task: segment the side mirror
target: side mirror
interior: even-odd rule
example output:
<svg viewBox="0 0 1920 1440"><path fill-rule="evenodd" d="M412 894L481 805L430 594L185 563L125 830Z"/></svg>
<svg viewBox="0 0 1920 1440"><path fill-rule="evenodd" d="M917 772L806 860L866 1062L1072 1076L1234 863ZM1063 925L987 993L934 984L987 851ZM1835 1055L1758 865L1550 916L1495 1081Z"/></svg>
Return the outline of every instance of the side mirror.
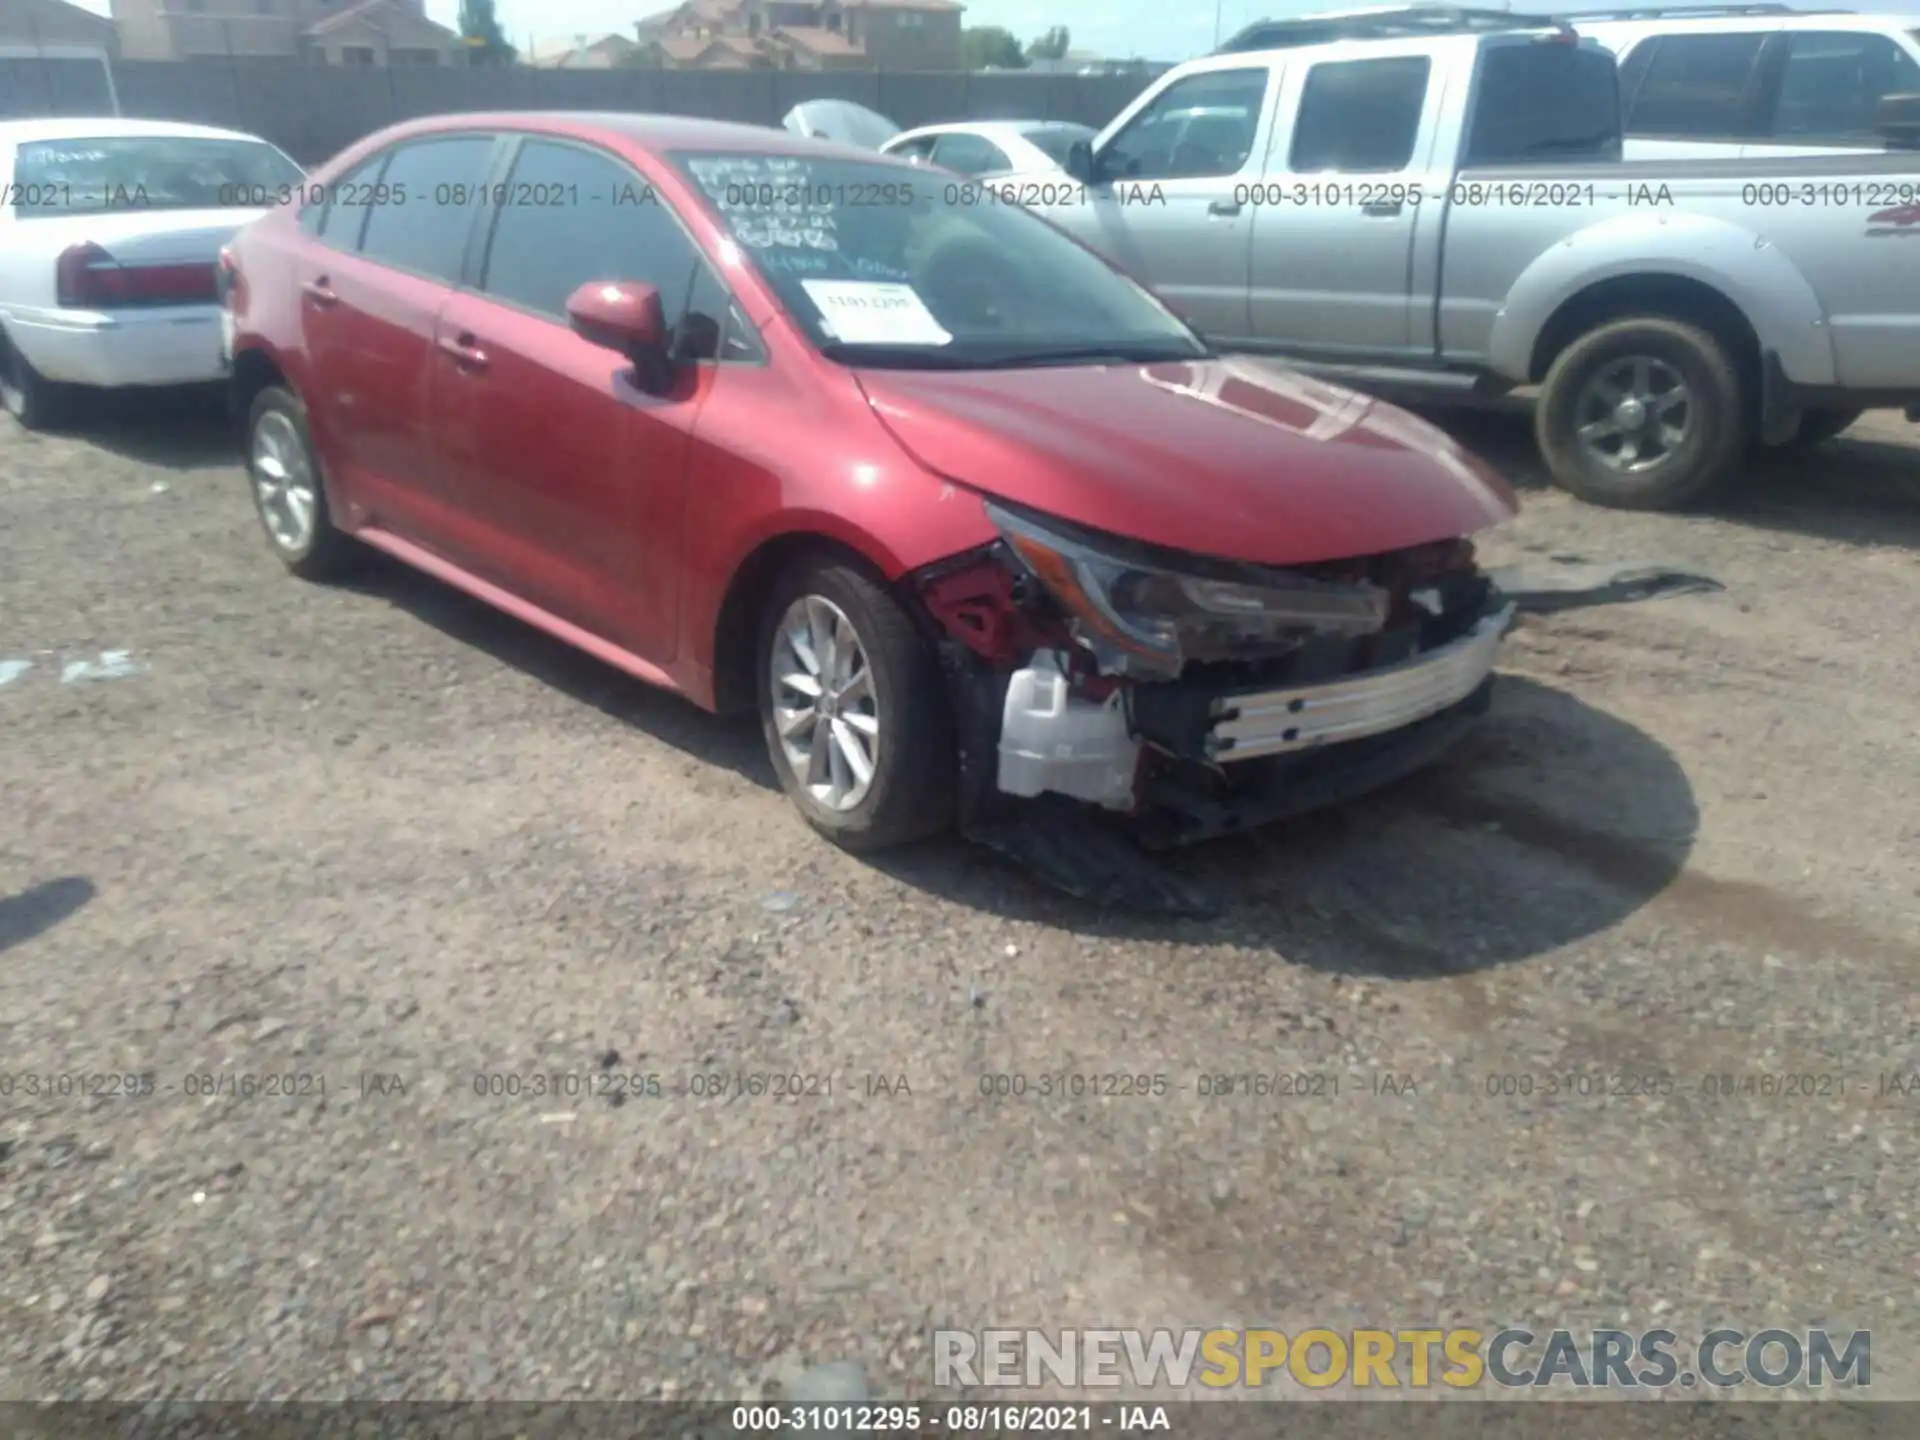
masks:
<svg viewBox="0 0 1920 1440"><path fill-rule="evenodd" d="M1885 94L1879 101L1874 118L1875 129L1888 140L1890 147L1900 149L1920 148L1920 93Z"/></svg>
<svg viewBox="0 0 1920 1440"><path fill-rule="evenodd" d="M1099 164L1089 140L1075 140L1070 144L1063 167L1072 178L1084 184L1098 184L1102 178Z"/></svg>
<svg viewBox="0 0 1920 1440"><path fill-rule="evenodd" d="M655 287L634 282L614 281L591 281L580 286L570 295L566 308L572 330L590 343L618 352L632 362L645 389L655 394L670 388L674 366L667 347L667 329L661 300Z"/></svg>

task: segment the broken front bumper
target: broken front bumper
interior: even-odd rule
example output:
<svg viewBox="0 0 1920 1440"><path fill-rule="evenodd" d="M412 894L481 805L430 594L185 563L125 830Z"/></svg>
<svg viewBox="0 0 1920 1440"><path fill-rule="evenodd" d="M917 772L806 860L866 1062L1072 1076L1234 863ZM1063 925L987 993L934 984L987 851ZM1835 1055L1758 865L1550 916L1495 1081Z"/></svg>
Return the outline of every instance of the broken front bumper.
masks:
<svg viewBox="0 0 1920 1440"><path fill-rule="evenodd" d="M1500 643L1515 611L1509 604L1482 618L1461 638L1398 664L1335 681L1222 697L1211 704L1212 723L1204 743L1207 759L1223 764L1366 738L1399 729L1454 706L1478 689L1493 668Z"/></svg>
<svg viewBox="0 0 1920 1440"><path fill-rule="evenodd" d="M1142 782L1138 810L1129 823L1136 839L1149 850L1166 850L1231 835L1355 801L1394 784L1432 765L1457 745L1490 709L1495 679L1490 675L1470 694L1448 708L1398 729L1305 752L1278 754L1227 767L1224 772L1192 764L1171 763L1154 767Z"/></svg>
<svg viewBox="0 0 1920 1440"><path fill-rule="evenodd" d="M1004 694L998 748L998 789L1014 796L1062 795L1130 816L1148 843L1178 844L1255 825L1366 793L1421 767L1442 752L1487 705L1498 647L1516 607L1495 595L1484 595L1476 618L1451 621L1445 639L1430 634L1422 650L1417 626L1380 639L1385 654L1371 668L1356 671L1348 641L1297 657L1287 684L1256 689L1215 679L1133 684L1097 702L1076 693L1054 656L1044 650L1012 677Z"/></svg>

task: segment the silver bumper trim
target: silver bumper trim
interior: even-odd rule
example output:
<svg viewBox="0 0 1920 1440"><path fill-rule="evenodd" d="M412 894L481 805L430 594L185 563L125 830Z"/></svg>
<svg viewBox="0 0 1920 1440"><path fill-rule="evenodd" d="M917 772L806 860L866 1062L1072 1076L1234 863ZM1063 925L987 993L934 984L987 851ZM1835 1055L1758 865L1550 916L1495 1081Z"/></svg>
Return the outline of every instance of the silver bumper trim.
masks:
<svg viewBox="0 0 1920 1440"><path fill-rule="evenodd" d="M1213 703L1215 719L1208 741L1209 757L1223 763L1301 750L1380 734L1409 725L1458 703L1472 694L1492 671L1501 640L1516 610L1510 603L1452 643L1399 664L1330 683L1226 697Z"/></svg>

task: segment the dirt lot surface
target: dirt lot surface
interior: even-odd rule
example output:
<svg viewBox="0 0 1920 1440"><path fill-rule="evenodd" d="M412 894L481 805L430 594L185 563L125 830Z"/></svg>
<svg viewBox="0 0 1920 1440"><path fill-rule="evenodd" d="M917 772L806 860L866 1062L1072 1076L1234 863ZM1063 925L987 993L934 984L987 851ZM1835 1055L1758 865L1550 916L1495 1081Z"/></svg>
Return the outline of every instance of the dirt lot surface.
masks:
<svg viewBox="0 0 1920 1440"><path fill-rule="evenodd" d="M857 1361L881 1395L927 1394L933 1326L1497 1325L1871 1329L1876 1395L1919 1395L1920 1101L1883 1080L1918 1070L1920 915L1920 457L1913 427L1876 415L1801 467L1757 474L1712 513L1675 519L1588 510L1536 484L1524 431L1494 418L1453 423L1526 485L1524 518L1486 547L1494 560L1684 564L1725 590L1527 619L1510 644L1495 719L1442 769L1361 805L1186 856L1182 872L1231 900L1220 921L1152 922L1090 911L955 841L873 866L815 840L776 791L752 724L718 723L393 567L345 589L301 586L271 559L216 423L168 404L128 407L77 436L0 429L0 1169L0 1396L718 1397L773 1394L805 1365ZM1166 1077L1134 1096L1040 1093L1060 1074ZM1204 1094L1208 1075L1304 1077L1312 1095ZM146 1074L153 1094L68 1094L69 1078ZM761 1076L800 1076L801 1099L758 1094ZM1025 1096L988 1097L995 1076L1025 1077Z"/></svg>

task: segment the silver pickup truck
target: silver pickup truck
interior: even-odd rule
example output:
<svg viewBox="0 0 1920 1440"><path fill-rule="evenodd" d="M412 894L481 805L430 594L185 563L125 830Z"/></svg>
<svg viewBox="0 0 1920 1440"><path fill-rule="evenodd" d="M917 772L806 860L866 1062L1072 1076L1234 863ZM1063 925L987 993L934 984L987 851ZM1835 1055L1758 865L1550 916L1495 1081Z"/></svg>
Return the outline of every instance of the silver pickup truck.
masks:
<svg viewBox="0 0 1920 1440"><path fill-rule="evenodd" d="M1869 407L1920 403L1920 149L1920 96L1890 96L1881 106L1887 153L1753 160L1622 163L1618 84L1612 55L1553 21L1487 11L1408 10L1263 24L1250 44L1177 67L1069 158L1070 185L1058 174L995 181L996 196L1031 208L1127 268L1223 349L1275 354L1389 396L1477 399L1537 385L1536 434L1556 483L1589 501L1627 508L1674 508L1728 475L1750 446L1818 443Z"/></svg>

